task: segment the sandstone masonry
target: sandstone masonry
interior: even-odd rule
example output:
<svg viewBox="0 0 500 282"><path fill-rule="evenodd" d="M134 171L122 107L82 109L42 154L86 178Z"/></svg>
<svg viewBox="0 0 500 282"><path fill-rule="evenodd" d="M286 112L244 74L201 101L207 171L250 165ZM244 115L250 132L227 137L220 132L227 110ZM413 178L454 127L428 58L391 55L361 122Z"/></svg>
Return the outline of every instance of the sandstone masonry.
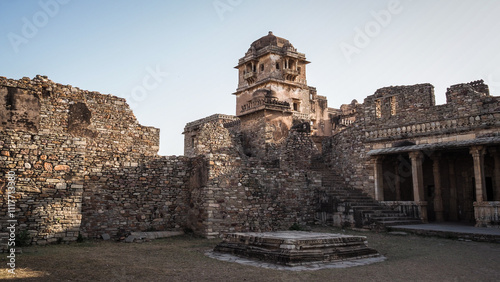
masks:
<svg viewBox="0 0 500 282"><path fill-rule="evenodd" d="M239 73L235 116L218 114L185 124L185 156L158 156L159 129L140 125L124 99L53 82L44 76L16 80L0 77L0 195L0 222L3 231L8 219L6 184L8 171L16 173L16 214L19 230L29 232L34 245L76 240L78 236L98 238L106 234L116 239L135 231L168 230L190 230L209 238L235 231L270 231L287 229L291 226L317 223L372 228L383 225L411 222L444 221L471 223L481 226L500 226L500 98L491 95L482 80L451 86L446 93L447 104L435 106L433 85L392 86L379 89L361 103L354 101L337 109L327 107L327 99L306 83L305 67L309 62L286 40L270 33L253 43L236 67Z"/></svg>

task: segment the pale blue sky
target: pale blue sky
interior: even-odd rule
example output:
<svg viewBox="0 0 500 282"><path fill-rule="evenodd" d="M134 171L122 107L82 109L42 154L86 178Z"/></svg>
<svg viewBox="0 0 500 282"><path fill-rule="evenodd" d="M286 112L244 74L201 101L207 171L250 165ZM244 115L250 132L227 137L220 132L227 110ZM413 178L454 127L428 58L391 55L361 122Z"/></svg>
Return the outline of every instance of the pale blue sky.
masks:
<svg viewBox="0 0 500 282"><path fill-rule="evenodd" d="M319 95L327 96L330 107L339 107L355 98L360 102L379 88L392 85L407 85L421 83L434 84L437 103L444 104L446 87L483 78L490 86L491 95L499 96L500 90L500 1L488 0L404 0L328 1L266 0L149 1L131 0L125 1L81 0L0 0L0 76L17 79L25 76L46 75L53 81L103 93L127 98L141 124L161 128L160 155L183 155L183 127L187 122L216 113L235 114L235 98L232 94L237 88L237 72L234 67L253 41L266 35L271 29L275 35L286 38L311 61L307 70L308 84L317 88Z"/></svg>

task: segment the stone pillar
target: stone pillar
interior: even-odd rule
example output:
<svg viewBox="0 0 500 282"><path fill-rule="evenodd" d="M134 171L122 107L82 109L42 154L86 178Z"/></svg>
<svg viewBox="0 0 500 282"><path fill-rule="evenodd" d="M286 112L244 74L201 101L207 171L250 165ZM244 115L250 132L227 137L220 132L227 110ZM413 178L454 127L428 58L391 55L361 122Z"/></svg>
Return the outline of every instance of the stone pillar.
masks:
<svg viewBox="0 0 500 282"><path fill-rule="evenodd" d="M496 201L500 201L500 149L498 148L491 148L489 150L494 159L494 185L495 189L494 190L494 200Z"/></svg>
<svg viewBox="0 0 500 282"><path fill-rule="evenodd" d="M441 184L441 179L440 162L441 154L437 153L436 153L432 156L433 164L433 171L435 191L434 200L434 209L436 216L436 221L438 222L442 222L444 221L443 210L442 189Z"/></svg>
<svg viewBox="0 0 500 282"><path fill-rule="evenodd" d="M384 156L375 156L374 163L374 170L375 190L375 199L378 201L384 201L383 180L383 165L382 167L383 161Z"/></svg>
<svg viewBox="0 0 500 282"><path fill-rule="evenodd" d="M485 148L482 146L474 146L470 148L470 153L473 158L474 174L475 179L476 197L476 201L479 203L485 201L486 192L485 189L484 163Z"/></svg>
<svg viewBox="0 0 500 282"><path fill-rule="evenodd" d="M448 160L449 176L450 201L450 213L449 211L450 220L455 221L459 220L458 219L458 215L457 198L457 188L456 179L455 168L454 164L455 158L450 157Z"/></svg>
<svg viewBox="0 0 500 282"><path fill-rule="evenodd" d="M420 217L423 222L427 222L427 211L424 192L423 181L423 170L422 166L423 160L423 154L419 151L414 152L409 152L409 156L411 160L412 172L412 182L413 186L414 198L415 203L419 206Z"/></svg>

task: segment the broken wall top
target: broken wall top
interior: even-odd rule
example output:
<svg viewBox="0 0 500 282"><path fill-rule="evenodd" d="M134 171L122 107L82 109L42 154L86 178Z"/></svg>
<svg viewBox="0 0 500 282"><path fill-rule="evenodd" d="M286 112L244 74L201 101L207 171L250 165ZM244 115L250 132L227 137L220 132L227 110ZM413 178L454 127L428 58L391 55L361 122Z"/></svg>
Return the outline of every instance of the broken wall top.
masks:
<svg viewBox="0 0 500 282"><path fill-rule="evenodd" d="M0 130L11 129L29 132L35 134L67 134L77 137L83 137L87 139L87 147L100 151L112 151L120 153L131 152L148 155L155 155L159 148L159 129L140 125L125 99L107 94L84 90L68 85L64 85L53 82L45 76L38 75L32 79L25 77L19 80L8 79L0 76Z"/></svg>

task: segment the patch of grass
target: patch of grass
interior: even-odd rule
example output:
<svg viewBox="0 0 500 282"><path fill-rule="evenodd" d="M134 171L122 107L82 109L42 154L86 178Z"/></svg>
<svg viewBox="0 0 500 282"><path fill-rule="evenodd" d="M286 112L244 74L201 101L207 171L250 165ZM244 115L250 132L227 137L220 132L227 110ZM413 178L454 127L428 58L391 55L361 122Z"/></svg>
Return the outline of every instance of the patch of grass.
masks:
<svg viewBox="0 0 500 282"><path fill-rule="evenodd" d="M16 255L16 265L17 279L32 277L30 281L188 281L333 281L406 281L414 279L425 281L497 281L500 274L498 263L500 244L471 242L414 236L392 236L386 233L360 232L328 227L314 227L313 231L317 232L338 233L363 236L367 237L368 245L387 257L386 261L358 267L297 272L272 270L215 260L203 255L207 251L213 249L220 239L208 240L187 235L183 235L140 243L128 243L109 241L96 241L88 240L80 244L76 243L44 246L34 246L23 248L23 253ZM7 255L0 255L0 279L12 279L6 268Z"/></svg>

